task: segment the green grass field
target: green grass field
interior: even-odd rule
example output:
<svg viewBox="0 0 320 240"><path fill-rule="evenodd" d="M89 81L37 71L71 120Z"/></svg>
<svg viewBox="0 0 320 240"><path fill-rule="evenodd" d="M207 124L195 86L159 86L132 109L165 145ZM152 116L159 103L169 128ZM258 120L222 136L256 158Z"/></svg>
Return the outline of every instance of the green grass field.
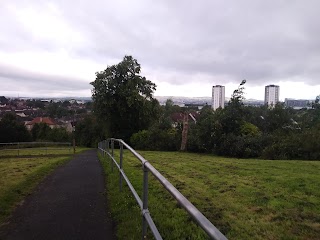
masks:
<svg viewBox="0 0 320 240"><path fill-rule="evenodd" d="M248 159L249 160L217 157L208 155L174 152L160 152L140 151L141 155L148 160L223 233L230 239L320 239L320 162L314 161L276 161ZM164 239L207 239L206 235L190 218L184 210L180 209L177 203L154 178L150 176L149 201L149 210L158 228ZM110 171L110 159L104 159L102 162L107 174L107 191L112 214L117 224L117 234L120 239L141 239L141 219L140 210L127 187L120 193L119 188L119 174L115 167L113 172ZM124 153L124 168L127 175L139 194L142 193L142 168L140 162L128 152Z"/></svg>
<svg viewBox="0 0 320 240"><path fill-rule="evenodd" d="M65 163L72 158L73 155L67 156L60 156L59 152L52 152L50 157L43 157L37 156L38 157L12 158L14 157L0 159L0 225L4 223L5 219L11 214L13 210L27 195L31 193L34 188L51 172L57 167ZM77 152L81 152L87 149L84 148L77 148ZM37 150L33 148L32 152L36 155ZM26 155L30 155L30 151L28 151Z"/></svg>
<svg viewBox="0 0 320 240"><path fill-rule="evenodd" d="M18 148L12 149L1 149L0 152L0 158L10 157L15 156L32 156L51 155L55 155L59 154L62 155L73 154L73 148L67 147L39 147L35 148L28 148L16 149Z"/></svg>

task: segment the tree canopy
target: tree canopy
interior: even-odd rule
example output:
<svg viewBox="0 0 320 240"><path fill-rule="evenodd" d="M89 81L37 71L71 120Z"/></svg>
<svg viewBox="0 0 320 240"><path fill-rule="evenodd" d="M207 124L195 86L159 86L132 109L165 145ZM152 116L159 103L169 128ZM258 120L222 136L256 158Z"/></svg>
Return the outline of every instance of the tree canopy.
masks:
<svg viewBox="0 0 320 240"><path fill-rule="evenodd" d="M10 113L6 113L0 122L0 142L4 143L5 142L20 142L29 141L31 140L31 136L24 124L17 119L16 115Z"/></svg>
<svg viewBox="0 0 320 240"><path fill-rule="evenodd" d="M128 140L132 134L140 130L147 129L151 123L157 116L157 111L159 104L157 100L153 98L153 93L156 89L156 85L151 81L140 75L141 67L137 60L130 56L125 56L121 62L115 65L109 66L104 70L96 73L96 80L90 83L93 87L92 93L93 103L93 109L98 121L99 121L104 128L106 136L121 138Z"/></svg>

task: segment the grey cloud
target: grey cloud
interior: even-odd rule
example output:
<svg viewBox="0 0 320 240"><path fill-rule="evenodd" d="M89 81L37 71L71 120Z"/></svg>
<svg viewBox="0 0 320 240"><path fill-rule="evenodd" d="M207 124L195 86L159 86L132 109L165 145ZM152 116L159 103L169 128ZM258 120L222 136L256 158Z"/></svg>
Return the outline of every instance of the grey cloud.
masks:
<svg viewBox="0 0 320 240"><path fill-rule="evenodd" d="M31 91L36 93L39 91L48 91L52 92L67 91L69 92L72 91L76 92L80 90L85 90L91 87L88 82L82 79L62 76L56 75L51 75L35 72L33 72L18 68L4 65L0 63L0 69L1 87L1 91L8 91L18 89L22 89L27 92Z"/></svg>
<svg viewBox="0 0 320 240"><path fill-rule="evenodd" d="M288 79L295 81L303 81L311 85L319 84L318 80L320 76L320 16L317 11L320 7L320 2L316 0L302 1L282 1L278 0L270 1L257 0L227 1L163 1L159 2L151 1L116 1L112 2L95 0L89 1L66 1L58 0L50 2L56 7L64 21L71 26L75 33L80 33L85 38L84 45L60 45L54 42L42 42L27 33L12 19L12 30L8 29L9 37L1 42L6 42L6 47L21 43L21 38L25 39L25 47L32 48L40 48L52 51L59 48L66 48L70 54L79 58L86 58L101 63L107 63L109 59L120 59L126 54L131 54L142 64L142 68L146 68L157 73L165 72L175 74L174 78L164 78L160 80L176 84L194 81L195 76L208 75L203 81L221 76L225 76L221 81L228 82L237 82L245 77L251 84L256 85ZM25 1L25 3L36 6L38 1ZM46 75L49 82L55 80Z"/></svg>

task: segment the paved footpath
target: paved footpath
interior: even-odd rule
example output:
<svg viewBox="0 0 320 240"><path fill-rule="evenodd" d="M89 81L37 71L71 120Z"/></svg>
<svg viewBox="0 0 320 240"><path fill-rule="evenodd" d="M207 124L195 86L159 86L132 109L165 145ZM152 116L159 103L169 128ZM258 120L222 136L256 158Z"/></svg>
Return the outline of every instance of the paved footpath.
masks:
<svg viewBox="0 0 320 240"><path fill-rule="evenodd" d="M0 232L0 239L16 240L17 239L31 240L56 239L66 239L70 240L75 239L92 239L96 240L103 239L115 240L113 224L107 211L106 198L104 194L105 184L102 168L97 157L96 150L91 150L77 155L65 165L60 167L44 180L33 194L26 199L22 206L17 209L10 220L9 224L3 227Z"/></svg>

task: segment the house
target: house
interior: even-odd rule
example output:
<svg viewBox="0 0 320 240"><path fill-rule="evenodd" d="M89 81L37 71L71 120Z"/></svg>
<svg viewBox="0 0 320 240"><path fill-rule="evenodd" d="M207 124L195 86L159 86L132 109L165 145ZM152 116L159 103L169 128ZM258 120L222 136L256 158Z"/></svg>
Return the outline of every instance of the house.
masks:
<svg viewBox="0 0 320 240"><path fill-rule="evenodd" d="M48 125L51 129L57 127L57 125L51 118L47 117L37 117L35 118L31 121L26 123L26 126L28 130L31 130L35 124L37 124L44 123Z"/></svg>
<svg viewBox="0 0 320 240"><path fill-rule="evenodd" d="M173 122L173 127L179 126L178 125L179 123L183 123L185 114L181 112L177 112L172 114L171 115L171 119ZM196 123L197 121L198 116L199 118L199 113L193 111L188 113L188 120L189 122L193 122Z"/></svg>

